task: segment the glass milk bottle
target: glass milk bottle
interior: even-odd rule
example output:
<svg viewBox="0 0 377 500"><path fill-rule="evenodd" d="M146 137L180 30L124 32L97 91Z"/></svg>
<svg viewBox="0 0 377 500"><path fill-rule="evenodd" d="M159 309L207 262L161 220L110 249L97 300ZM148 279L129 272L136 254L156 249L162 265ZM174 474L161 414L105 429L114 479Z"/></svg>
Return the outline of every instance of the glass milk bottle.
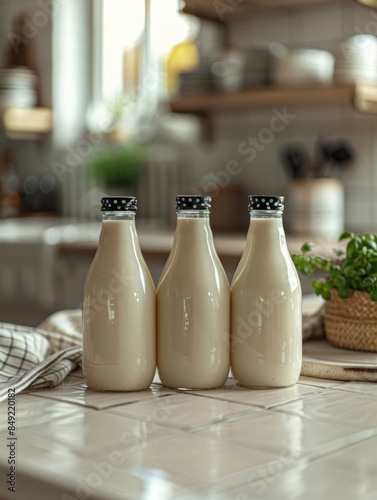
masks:
<svg viewBox="0 0 377 500"><path fill-rule="evenodd" d="M156 367L156 298L154 284L141 252L135 225L136 197L107 197L102 199L102 211L103 223L97 251L88 273L84 288L83 319L83 370L85 381L90 389L101 391L134 391L148 389L154 376Z"/></svg>
<svg viewBox="0 0 377 500"><path fill-rule="evenodd" d="M157 290L157 333L158 371L163 384L172 388L205 389L221 387L225 382L229 373L230 297L229 284L224 270L215 249L209 219L211 197L207 196L177 196L177 223L172 250L160 280Z"/></svg>
<svg viewBox="0 0 377 500"><path fill-rule="evenodd" d="M302 321L301 302L302 298L300 282L288 250L282 220L284 198L279 196L249 196L250 224L244 253L232 281L231 292L231 364L233 376L241 386L259 388L286 387L296 383L300 374L302 359Z"/></svg>

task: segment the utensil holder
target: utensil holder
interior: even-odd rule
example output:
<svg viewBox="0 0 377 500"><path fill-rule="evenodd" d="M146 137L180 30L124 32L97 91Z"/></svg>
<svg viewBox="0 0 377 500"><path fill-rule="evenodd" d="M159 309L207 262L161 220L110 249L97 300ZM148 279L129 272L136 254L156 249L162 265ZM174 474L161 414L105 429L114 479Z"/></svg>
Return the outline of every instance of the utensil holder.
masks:
<svg viewBox="0 0 377 500"><path fill-rule="evenodd" d="M288 229L291 234L295 234L337 240L339 235L344 231L344 188L341 180L332 178L319 179L296 179L291 181L289 185L289 190L287 198L287 217L286 217Z"/></svg>

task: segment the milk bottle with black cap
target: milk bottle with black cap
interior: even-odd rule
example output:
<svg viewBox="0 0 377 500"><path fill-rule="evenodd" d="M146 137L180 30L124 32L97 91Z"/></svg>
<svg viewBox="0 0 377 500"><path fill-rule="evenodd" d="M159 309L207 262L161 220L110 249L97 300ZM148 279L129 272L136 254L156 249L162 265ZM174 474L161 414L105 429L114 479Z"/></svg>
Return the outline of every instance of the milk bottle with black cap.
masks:
<svg viewBox="0 0 377 500"><path fill-rule="evenodd" d="M141 252L135 225L136 197L104 197L102 201L102 211L103 223L97 251L88 273L84 288L83 319L83 370L85 381L90 389L101 391L134 391L148 388L154 376L156 367L156 298L154 284Z"/></svg>
<svg viewBox="0 0 377 500"><path fill-rule="evenodd" d="M288 250L282 220L284 205L284 198L280 196L249 196L250 223L245 250L233 279L231 289L231 362L232 372L239 385L258 388L286 387L296 383L300 374L302 359L302 335L301 288L299 279Z"/></svg>
<svg viewBox="0 0 377 500"><path fill-rule="evenodd" d="M207 389L221 387L225 382L229 373L230 294L228 281L215 249L209 219L211 198L207 196L184 195L176 197L177 223L172 250L160 280L157 290L157 362L159 374L163 384L170 387L188 389Z"/></svg>

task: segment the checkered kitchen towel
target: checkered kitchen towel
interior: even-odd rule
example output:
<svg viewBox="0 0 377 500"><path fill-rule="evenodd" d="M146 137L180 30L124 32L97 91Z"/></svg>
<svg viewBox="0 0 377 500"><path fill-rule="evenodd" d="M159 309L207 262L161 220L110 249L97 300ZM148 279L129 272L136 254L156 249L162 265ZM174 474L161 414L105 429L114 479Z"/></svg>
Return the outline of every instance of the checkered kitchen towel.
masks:
<svg viewBox="0 0 377 500"><path fill-rule="evenodd" d="M50 317L49 321L41 325L49 329L28 327L4 323L0 323L0 401L7 399L8 389L14 389L16 394L29 387L38 388L56 387L81 361L82 349L81 327L79 331L74 324L67 324L64 332L54 330L54 324L69 319L66 313L59 318L62 313L57 313Z"/></svg>

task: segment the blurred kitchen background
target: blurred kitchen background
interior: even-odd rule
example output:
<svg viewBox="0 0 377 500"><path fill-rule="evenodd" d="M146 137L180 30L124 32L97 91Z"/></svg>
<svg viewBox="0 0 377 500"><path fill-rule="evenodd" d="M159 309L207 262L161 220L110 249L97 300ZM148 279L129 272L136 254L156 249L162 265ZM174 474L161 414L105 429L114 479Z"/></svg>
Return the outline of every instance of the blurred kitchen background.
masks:
<svg viewBox="0 0 377 500"><path fill-rule="evenodd" d="M304 241L313 239L318 249L330 249L343 229L359 232L377 231L377 11L356 1L296 0L166 0L0 0L0 321L34 325L55 310L80 307L83 282L96 248L100 227L100 198L104 195L138 195L138 228L143 251L156 283L169 252L175 221L175 194L208 193L213 195L212 225L220 257L231 279L243 249L248 222L247 194L282 194L286 196L285 224L291 252L297 252ZM310 291L310 280L303 281L304 291Z"/></svg>

